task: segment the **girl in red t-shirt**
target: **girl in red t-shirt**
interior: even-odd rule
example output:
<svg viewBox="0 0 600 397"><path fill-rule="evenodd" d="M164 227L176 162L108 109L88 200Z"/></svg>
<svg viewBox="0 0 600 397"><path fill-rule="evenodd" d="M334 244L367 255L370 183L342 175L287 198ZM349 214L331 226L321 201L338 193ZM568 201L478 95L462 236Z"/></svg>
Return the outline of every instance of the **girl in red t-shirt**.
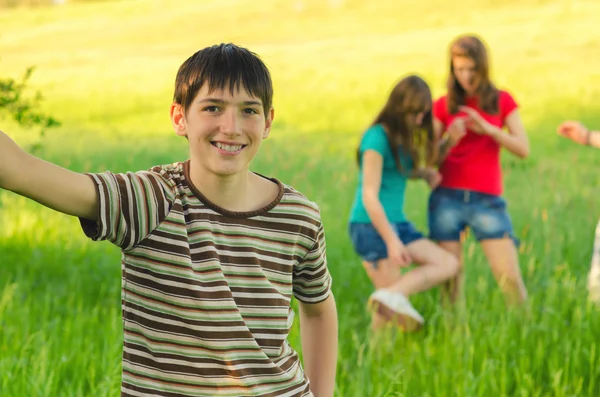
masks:
<svg viewBox="0 0 600 397"><path fill-rule="evenodd" d="M428 219L431 238L461 259L462 247L461 237L468 226L481 244L495 277L509 302L520 303L526 300L527 292L520 271L517 252L519 241L515 238L511 219L507 211L506 201L502 198L503 186L499 151L503 147L519 157L524 158L529 154L529 142L514 99L507 91L497 89L489 78L489 68L486 48L480 39L474 36L461 36L450 45L450 71L447 86L447 94L437 99L434 104L434 131L440 139L440 172L442 179L441 185L430 194L428 210ZM444 297L454 302L461 294L463 276L461 272L445 289ZM508 134L502 128L507 126Z"/></svg>

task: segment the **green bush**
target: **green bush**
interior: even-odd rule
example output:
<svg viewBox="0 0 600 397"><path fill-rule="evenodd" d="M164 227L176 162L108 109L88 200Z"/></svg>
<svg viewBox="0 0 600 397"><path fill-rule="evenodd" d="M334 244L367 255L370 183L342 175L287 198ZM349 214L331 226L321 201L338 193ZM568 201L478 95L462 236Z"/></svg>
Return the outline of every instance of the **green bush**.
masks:
<svg viewBox="0 0 600 397"><path fill-rule="evenodd" d="M42 113L38 110L39 104L42 99L41 93L38 90L32 98L26 95L27 84L35 68L30 66L19 81L13 78L0 78L0 115L8 115L14 119L19 125L25 128L40 128L40 136L43 137L46 129L58 126L60 123L54 118ZM39 143L30 149L34 150L39 148Z"/></svg>

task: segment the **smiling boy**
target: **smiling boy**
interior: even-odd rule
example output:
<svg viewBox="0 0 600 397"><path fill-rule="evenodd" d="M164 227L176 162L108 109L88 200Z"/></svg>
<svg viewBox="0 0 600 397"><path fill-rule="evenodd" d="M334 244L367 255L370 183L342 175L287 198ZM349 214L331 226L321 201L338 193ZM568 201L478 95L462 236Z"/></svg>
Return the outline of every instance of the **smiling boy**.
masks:
<svg viewBox="0 0 600 397"><path fill-rule="evenodd" d="M270 73L262 61L248 50L228 43L199 50L181 65L176 78L174 100L170 112L174 131L189 141L190 159L137 172L78 174L26 154L8 136L0 132L0 186L63 213L78 217L85 234L94 241L106 240L122 248L122 307L124 334L121 396L333 396L337 355L337 314L327 267L325 237L318 206L290 186L248 170L262 142L269 134L274 116ZM292 295L299 301L300 323L305 369L286 338L293 324Z"/></svg>

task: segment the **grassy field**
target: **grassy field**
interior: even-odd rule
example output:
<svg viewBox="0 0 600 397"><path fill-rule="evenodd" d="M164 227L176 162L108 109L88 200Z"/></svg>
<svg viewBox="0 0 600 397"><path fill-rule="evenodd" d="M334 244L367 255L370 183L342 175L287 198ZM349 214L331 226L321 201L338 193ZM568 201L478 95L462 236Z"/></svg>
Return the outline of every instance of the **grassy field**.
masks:
<svg viewBox="0 0 600 397"><path fill-rule="evenodd" d="M598 175L600 152L576 146L556 136L555 127L563 118L576 118L600 129L600 58L599 2L592 0L461 1L458 5L439 0L420 2L401 0L358 1L234 0L173 2L150 0L104 2L35 9L0 10L0 75L18 77L29 65L36 65L31 87L45 93L44 109L64 123L47 133L41 157L78 171L135 170L187 158L186 142L173 134L167 114L176 70L191 53L208 44L231 41L249 47L263 57L274 75L276 118L274 131L263 146L253 168L295 186L322 207L340 322L340 349L336 396L487 396L600 396L600 310L587 304L585 286L595 223L600 214ZM507 312L479 247L472 240L466 244L467 310L463 315L442 312L436 290L417 295L413 302L428 320L423 333L392 335L376 344L370 340L365 302L372 289L346 234L346 222L355 187L354 149L363 130L381 106L395 82L407 73L418 73L430 83L435 95L442 94L447 70L447 46L451 38L466 31L479 33L491 47L492 78L516 97L532 143L532 154L524 162L504 153L505 195L521 244L520 261L530 296L527 315ZM93 243L84 237L77 220L60 215L4 191L0 193L0 396L116 396L119 390L121 342L120 293L120 252L108 243ZM409 186L405 211L425 231L427 188L417 181ZM36 130L24 131L4 119L2 129L25 147L40 140ZM290 338L297 349L301 348L297 324Z"/></svg>

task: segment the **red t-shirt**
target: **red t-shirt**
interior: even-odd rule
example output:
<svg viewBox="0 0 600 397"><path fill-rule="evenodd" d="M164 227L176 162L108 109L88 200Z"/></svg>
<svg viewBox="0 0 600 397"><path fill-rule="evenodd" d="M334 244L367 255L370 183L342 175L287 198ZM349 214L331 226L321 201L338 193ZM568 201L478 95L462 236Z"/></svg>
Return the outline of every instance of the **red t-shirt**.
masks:
<svg viewBox="0 0 600 397"><path fill-rule="evenodd" d="M466 135L450 151L441 165L439 170L442 176L441 187L470 190L495 195L501 195L503 191L502 173L500 163L500 145L491 137L477 133L467 129ZM495 115L491 115L478 108L476 98L471 97L466 99L466 105L475 109L483 116L486 121L497 127L503 127L506 117L519 106L508 92L499 90L499 112ZM455 118L461 116L467 116L463 111L450 115L447 107L447 96L445 95L434 101L433 112L434 116L444 125L444 131Z"/></svg>

